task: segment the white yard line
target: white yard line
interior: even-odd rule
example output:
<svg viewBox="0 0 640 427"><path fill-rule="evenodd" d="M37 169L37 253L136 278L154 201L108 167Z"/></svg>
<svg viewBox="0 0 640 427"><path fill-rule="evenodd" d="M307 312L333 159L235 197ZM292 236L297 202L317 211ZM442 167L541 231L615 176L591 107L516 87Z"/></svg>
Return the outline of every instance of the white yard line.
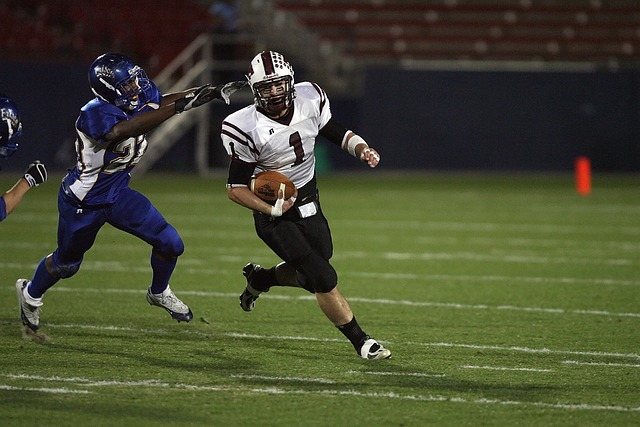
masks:
<svg viewBox="0 0 640 427"><path fill-rule="evenodd" d="M476 275L434 274L419 274L372 272L356 272L348 271L343 273L344 276L375 278L381 280L407 280L423 282L444 281L485 282L504 282L508 284L515 284L529 283L533 284L619 286L640 286L640 280L630 280L607 278L542 277L526 276ZM85 261L82 267L83 271L135 272L146 273L150 271L146 258L141 257L141 264L132 268L130 264L119 261L102 262L98 261ZM236 269L206 268L211 262L211 258L205 261L192 259L180 261L179 267L182 274L215 275L225 274L238 275L240 270ZM32 272L38 264L34 259L34 263L14 263L0 262L0 270L7 270L12 269ZM245 259L245 255L227 255L217 257L231 258L241 260ZM362 253L362 257L372 257L370 253ZM385 257L400 256L387 253ZM420 256L414 253L409 256Z"/></svg>
<svg viewBox="0 0 640 427"><path fill-rule="evenodd" d="M636 368L640 368L640 364L632 364L616 363L594 362L585 362L566 360L561 363L570 365L593 366L613 367Z"/></svg>
<svg viewBox="0 0 640 427"><path fill-rule="evenodd" d="M513 371L536 372L555 372L555 370L551 369L527 368L504 367L496 366L486 366L466 365L462 365L461 368L466 369L479 369L486 370L509 371Z"/></svg>
<svg viewBox="0 0 640 427"><path fill-rule="evenodd" d="M251 380L255 379L259 380L274 381L287 381L309 383L335 384L335 381L323 378L296 377L267 376L263 375L238 375L234 374L229 376L232 378L247 379Z"/></svg>
<svg viewBox="0 0 640 427"><path fill-rule="evenodd" d="M520 312L530 312L556 314L570 314L615 317L619 317L640 318L640 313L619 313L606 311L592 310L573 310L553 308L535 307L523 307L503 305L494 305L476 304L476 305L453 303L382 299L363 298L350 296L348 301L367 303L390 305L424 307L429 307L446 308L468 310L500 310ZM147 289L134 290L132 289L98 288L72 287L56 286L49 292L88 293L101 293L143 294ZM211 292L180 290L180 296L185 295L202 297L229 298L237 299L238 294L234 293ZM300 296L276 295L265 295L260 298L273 299L291 301L316 301L313 295L304 294ZM11 286L11 292L16 291Z"/></svg>
<svg viewBox="0 0 640 427"><path fill-rule="evenodd" d="M0 384L0 390L19 391L26 391L47 393L58 394L88 394L92 392L85 390L79 390L64 388L57 388L35 387L19 387L2 384Z"/></svg>
<svg viewBox="0 0 640 427"><path fill-rule="evenodd" d="M596 357L617 357L625 359L640 360L640 354L634 353L625 353L594 351L555 350L546 348L532 348L513 346L499 346L455 343L433 342L404 342L403 345L435 347L465 348L479 350L488 350L518 352L532 354L574 355ZM145 329L128 327L68 324L61 324L43 323L41 328L70 328L115 331L119 330L140 333L174 334L181 333L192 335L212 336L212 333L201 333L197 331L186 330L182 331L159 329ZM340 338L322 338L299 336L267 335L251 334L235 332L226 332L219 335L236 338L275 340L311 341L344 343L344 339ZM393 341L379 340L383 344L393 344Z"/></svg>
<svg viewBox="0 0 640 427"><path fill-rule="evenodd" d="M579 410L590 411L631 412L640 412L640 407L628 407L616 405L596 405L584 403L573 404L567 404L559 402L532 402L479 398L467 398L459 396L423 395L409 395L390 392L361 392L353 390L319 390L311 391L270 387L255 388L206 386L201 386L193 384L177 383L173 384L156 380L135 381L129 382L110 379L96 381L79 378L47 377L25 374L4 374L5 377L16 380L74 383L83 386L103 387L115 385L122 387L157 387L173 389L185 389L191 391L217 391L237 393L259 393L279 395L329 395L363 397L379 399L396 399L426 402L437 402L459 404L492 405L500 405L530 407L540 407L574 411ZM0 384L0 389L14 391L29 391L51 393L73 393L86 394L91 392L85 390L76 390L65 388L56 389L52 388L20 387Z"/></svg>
<svg viewBox="0 0 640 427"><path fill-rule="evenodd" d="M361 374L383 376L408 376L417 377L438 378L442 378L447 376L444 374L428 374L420 372L389 372L367 371L359 371L351 370L346 373L353 374Z"/></svg>
<svg viewBox="0 0 640 427"><path fill-rule="evenodd" d="M538 348L540 349L512 346L500 346L484 345L453 343L442 343L444 342L434 343L406 342L405 344L413 345L439 347L465 348L478 350L493 350L500 351L519 352L533 354L555 354L560 355L564 354L595 357L616 357L636 360L640 360L640 354L634 353L619 353L613 352L591 351L552 350L547 348Z"/></svg>

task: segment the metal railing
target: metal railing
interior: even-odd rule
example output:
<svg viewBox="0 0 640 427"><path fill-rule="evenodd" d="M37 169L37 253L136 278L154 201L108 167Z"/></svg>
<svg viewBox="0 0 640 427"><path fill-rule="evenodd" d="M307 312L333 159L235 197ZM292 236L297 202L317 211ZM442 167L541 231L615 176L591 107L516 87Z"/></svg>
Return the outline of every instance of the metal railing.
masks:
<svg viewBox="0 0 640 427"><path fill-rule="evenodd" d="M210 125L211 115L209 106L204 106L188 113L175 116L163 123L147 135L149 143L149 148L134 171L138 176L144 174L188 132L194 127L197 127L194 164L199 174L206 174L208 170L208 165L210 138ZM209 34L203 34L198 37L177 56L167 67L154 77L154 81L162 93L169 93L209 83L213 65L211 39Z"/></svg>
<svg viewBox="0 0 640 427"><path fill-rule="evenodd" d="M266 49L284 50L292 55L291 61L306 71L306 79L318 82L333 95L342 95L346 93L358 93L356 66L330 44L323 43L291 14L276 9L271 0L253 0L241 3L240 11L242 31L236 34L201 34L179 54L153 79L163 94L178 91L212 82L212 74L224 71L242 72L246 69L251 58L224 60L214 58L215 43L235 44L239 46L251 46L254 54ZM139 175L144 174L190 131L196 126L196 133L194 163L196 171L202 176L210 174L210 147L214 140L211 134L211 105L207 105L167 120L147 135L150 146L133 172ZM234 95L234 99L251 101L250 91Z"/></svg>

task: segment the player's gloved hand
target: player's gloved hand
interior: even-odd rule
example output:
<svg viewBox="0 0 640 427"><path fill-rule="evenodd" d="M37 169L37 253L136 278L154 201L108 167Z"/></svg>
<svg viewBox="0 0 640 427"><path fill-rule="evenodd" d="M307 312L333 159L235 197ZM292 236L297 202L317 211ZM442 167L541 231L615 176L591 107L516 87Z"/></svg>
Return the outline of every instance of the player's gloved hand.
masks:
<svg viewBox="0 0 640 427"><path fill-rule="evenodd" d="M44 164L37 160L30 164L24 175L25 180L27 181L30 187L38 186L43 183L47 181L48 174Z"/></svg>
<svg viewBox="0 0 640 427"><path fill-rule="evenodd" d="M293 196L288 199L284 199L285 184L281 183L278 194L278 198L275 203L271 210L271 217L280 217L293 206L296 200L298 193L297 188Z"/></svg>
<svg viewBox="0 0 640 427"><path fill-rule="evenodd" d="M222 99L228 106L230 103L230 96L237 91L241 89L248 84L247 81L236 81L230 82L225 84L221 86L217 86L213 89L216 94L215 98Z"/></svg>
<svg viewBox="0 0 640 427"><path fill-rule="evenodd" d="M209 83L199 87L194 91L174 102L176 115L183 112L202 105L216 98L215 93L215 87L212 88Z"/></svg>

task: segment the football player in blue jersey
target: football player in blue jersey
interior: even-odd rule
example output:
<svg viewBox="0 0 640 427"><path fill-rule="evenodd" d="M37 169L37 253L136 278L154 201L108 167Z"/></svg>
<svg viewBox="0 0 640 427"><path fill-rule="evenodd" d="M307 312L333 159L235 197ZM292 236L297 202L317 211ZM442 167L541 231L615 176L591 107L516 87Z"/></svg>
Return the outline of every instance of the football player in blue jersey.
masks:
<svg viewBox="0 0 640 427"><path fill-rule="evenodd" d="M392 353L362 330L347 301L338 288L338 275L330 262L333 252L332 238L327 220L322 212L316 179L314 150L317 136L321 135L370 167L376 167L380 159L378 152L367 144L364 139L340 124L332 117L329 100L325 92L316 83L304 82L294 84L294 70L281 54L271 51L265 51L255 56L251 62L248 78L256 102L228 116L222 123L222 141L230 157L227 187L230 200L253 211L255 228L258 236L284 261L270 268L249 262L242 271L247 280L245 290L240 296L240 307L247 312L253 310L259 295L274 286L286 286L301 287L314 294L322 312L349 340L360 357L367 359L387 359ZM253 175L263 170L274 170L287 176L297 188L297 194L285 201L282 193L273 206L256 196L247 185Z"/></svg>
<svg viewBox="0 0 640 427"><path fill-rule="evenodd" d="M105 53L93 61L88 72L89 84L96 97L82 107L75 124L77 133L76 146L77 163L62 180L58 198L59 220L58 224L57 249L40 261L31 280L17 279L16 286L23 324L34 332L40 327L39 311L44 293L61 279L69 278L79 270L85 253L91 248L101 227L107 223L148 243L152 248L150 259L152 278L146 297L149 304L164 308L174 320L188 322L194 317L189 307L176 297L168 284L177 262L184 249L183 242L177 231L145 196L129 187L130 173L148 148L145 134L173 116L200 106L216 98L228 103L230 94L245 83L236 82L214 87L209 84L179 92L163 95L146 73L127 56L116 53Z"/></svg>
<svg viewBox="0 0 640 427"><path fill-rule="evenodd" d="M22 125L18 108L15 102L4 94L0 94L0 157L7 159L16 152L18 148L18 139L21 137ZM39 161L35 161L29 165L25 173L10 189L0 196L0 221L3 221L19 204L30 189L41 184L47 180L47 172L44 164Z"/></svg>

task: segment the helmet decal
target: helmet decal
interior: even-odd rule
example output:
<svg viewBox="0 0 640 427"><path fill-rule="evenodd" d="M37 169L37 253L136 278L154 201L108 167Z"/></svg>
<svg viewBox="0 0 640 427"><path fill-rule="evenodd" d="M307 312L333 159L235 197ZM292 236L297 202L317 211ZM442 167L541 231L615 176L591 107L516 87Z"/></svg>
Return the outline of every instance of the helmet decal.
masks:
<svg viewBox="0 0 640 427"><path fill-rule="evenodd" d="M89 82L92 90L96 96L105 101L113 104L125 110L135 110L142 105L140 97L144 95L146 90L152 86L144 70L133 62L131 59L124 55L115 53L107 53L98 57L91 65L89 71Z"/></svg>
<svg viewBox="0 0 640 427"><path fill-rule="evenodd" d="M266 75L270 75L274 74L274 66L272 58L271 52L262 52L261 55L264 66L265 72Z"/></svg>

